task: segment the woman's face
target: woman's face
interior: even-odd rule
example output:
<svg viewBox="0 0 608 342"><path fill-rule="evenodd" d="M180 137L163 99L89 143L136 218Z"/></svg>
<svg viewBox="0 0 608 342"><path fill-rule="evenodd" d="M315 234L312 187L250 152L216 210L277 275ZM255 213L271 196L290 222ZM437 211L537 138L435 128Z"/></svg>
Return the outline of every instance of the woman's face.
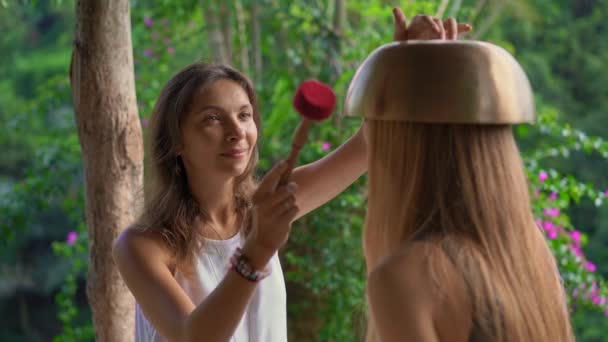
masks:
<svg viewBox="0 0 608 342"><path fill-rule="evenodd" d="M257 139L258 130L254 120L253 109L246 91L237 83L231 80L216 80L209 86L198 91L190 111L181 125L182 145L178 151L184 163L188 177L211 177L212 179L237 177L244 172L252 155Z"/></svg>

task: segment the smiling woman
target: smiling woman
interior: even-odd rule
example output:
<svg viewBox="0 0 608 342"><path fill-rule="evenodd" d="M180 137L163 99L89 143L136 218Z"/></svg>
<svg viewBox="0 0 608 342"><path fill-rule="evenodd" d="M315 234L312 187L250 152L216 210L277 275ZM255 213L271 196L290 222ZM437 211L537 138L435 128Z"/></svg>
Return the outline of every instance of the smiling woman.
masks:
<svg viewBox="0 0 608 342"><path fill-rule="evenodd" d="M245 171L249 158L252 154L257 141L257 127L254 118L253 109L246 91L240 84L232 80L222 79L200 89L193 100L192 109L186 117L182 129L183 142L178 150L185 167L196 172L204 178L213 179L229 174L235 177L240 175Z"/></svg>
<svg viewBox="0 0 608 342"><path fill-rule="evenodd" d="M279 186L279 181L287 166L284 162L277 164L258 185L252 176L258 159L258 136L260 121L256 97L250 81L239 72L227 66L196 63L184 69L171 79L162 92L156 104L150 126L151 183L144 212L138 220L121 234L114 245L114 257L123 278L136 299L136 341L195 340L246 341L250 338L262 341L283 341L287 340L285 283L276 251L286 242L293 221L331 199L355 181L365 170L364 142L362 133L358 133L334 152L321 160L294 170L292 176L293 182ZM296 182L306 186L297 192ZM336 165L348 168L347 173Z"/></svg>

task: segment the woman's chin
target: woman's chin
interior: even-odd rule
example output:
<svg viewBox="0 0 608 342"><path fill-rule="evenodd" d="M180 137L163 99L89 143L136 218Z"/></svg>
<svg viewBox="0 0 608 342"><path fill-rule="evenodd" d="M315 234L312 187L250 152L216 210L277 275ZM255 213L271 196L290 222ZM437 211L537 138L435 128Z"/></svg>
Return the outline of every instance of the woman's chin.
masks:
<svg viewBox="0 0 608 342"><path fill-rule="evenodd" d="M245 161L239 162L227 163L222 166L222 171L226 173L228 177L236 177L240 176L246 171L248 162L247 164L247 162Z"/></svg>

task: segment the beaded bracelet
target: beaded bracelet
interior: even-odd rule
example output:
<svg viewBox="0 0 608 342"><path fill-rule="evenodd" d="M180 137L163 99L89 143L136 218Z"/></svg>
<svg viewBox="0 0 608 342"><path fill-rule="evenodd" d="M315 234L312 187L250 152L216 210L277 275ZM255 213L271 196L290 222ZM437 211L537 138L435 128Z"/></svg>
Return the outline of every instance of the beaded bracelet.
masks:
<svg viewBox="0 0 608 342"><path fill-rule="evenodd" d="M237 248L234 254L230 259L231 269L246 279L252 282L257 282L267 277L271 273L271 269L267 266L266 269L259 271L255 270L251 264L249 258L244 255L241 247L237 247Z"/></svg>

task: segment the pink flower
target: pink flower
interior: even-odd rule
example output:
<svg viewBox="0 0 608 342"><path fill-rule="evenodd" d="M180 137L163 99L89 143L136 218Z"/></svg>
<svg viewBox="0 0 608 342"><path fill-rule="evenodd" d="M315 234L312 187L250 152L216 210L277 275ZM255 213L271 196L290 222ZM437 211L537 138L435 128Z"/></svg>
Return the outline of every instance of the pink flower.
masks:
<svg viewBox="0 0 608 342"><path fill-rule="evenodd" d="M331 144L328 142L323 142L322 145L322 151L327 151L331 149Z"/></svg>
<svg viewBox="0 0 608 342"><path fill-rule="evenodd" d="M545 171L541 171L539 174L539 180L540 182L544 182L548 177L548 175Z"/></svg>
<svg viewBox="0 0 608 342"><path fill-rule="evenodd" d="M553 223L549 221L545 221L542 226L547 234L548 238L552 240L556 239L558 235L558 229L559 227L554 225Z"/></svg>
<svg viewBox="0 0 608 342"><path fill-rule="evenodd" d="M175 48L173 47L169 47L168 49L167 47L167 52L170 54L174 54L175 52Z"/></svg>
<svg viewBox="0 0 608 342"><path fill-rule="evenodd" d="M593 263L589 261L585 261L584 264L585 269L589 271L590 272L594 272L596 271L596 267Z"/></svg>
<svg viewBox="0 0 608 342"><path fill-rule="evenodd" d="M604 312L605 316L608 316L608 310L607 308Z"/></svg>
<svg viewBox="0 0 608 342"><path fill-rule="evenodd" d="M583 257L584 255L582 251L579 246L571 245L569 245L569 247L571 251L575 256L579 257Z"/></svg>
<svg viewBox="0 0 608 342"><path fill-rule="evenodd" d="M552 201L557 199L557 194L556 192L552 192L549 197L549 201L550 200Z"/></svg>
<svg viewBox="0 0 608 342"><path fill-rule="evenodd" d="M604 195L608 197L608 189L604 191Z"/></svg>
<svg viewBox="0 0 608 342"><path fill-rule="evenodd" d="M548 234L549 239L553 240L557 238L558 234L559 233L555 230L551 230L553 231L549 231Z"/></svg>
<svg viewBox="0 0 608 342"><path fill-rule="evenodd" d="M581 235L579 231L577 230L573 230L575 231L571 231L569 234L571 238L575 244L576 245L580 245L581 239Z"/></svg>
<svg viewBox="0 0 608 342"><path fill-rule="evenodd" d="M144 51L144 55L148 57L149 57L153 55L153 51L150 49L145 49Z"/></svg>
<svg viewBox="0 0 608 342"><path fill-rule="evenodd" d="M145 26L150 27L154 26L153 25L153 20L151 18L147 17L146 18L145 16L144 21Z"/></svg>
<svg viewBox="0 0 608 342"><path fill-rule="evenodd" d="M556 208L545 208L544 213L545 211L545 215L552 217L555 217L559 215L560 214L560 210Z"/></svg>
<svg viewBox="0 0 608 342"><path fill-rule="evenodd" d="M539 196L540 192L541 191L537 188L535 189L534 190L533 195L535 198Z"/></svg>
<svg viewBox="0 0 608 342"><path fill-rule="evenodd" d="M66 243L71 246L74 245L78 237L77 233L75 231L71 231L67 234Z"/></svg>
<svg viewBox="0 0 608 342"><path fill-rule="evenodd" d="M169 45L170 41L171 40L167 37L163 38L163 43L167 45Z"/></svg>

